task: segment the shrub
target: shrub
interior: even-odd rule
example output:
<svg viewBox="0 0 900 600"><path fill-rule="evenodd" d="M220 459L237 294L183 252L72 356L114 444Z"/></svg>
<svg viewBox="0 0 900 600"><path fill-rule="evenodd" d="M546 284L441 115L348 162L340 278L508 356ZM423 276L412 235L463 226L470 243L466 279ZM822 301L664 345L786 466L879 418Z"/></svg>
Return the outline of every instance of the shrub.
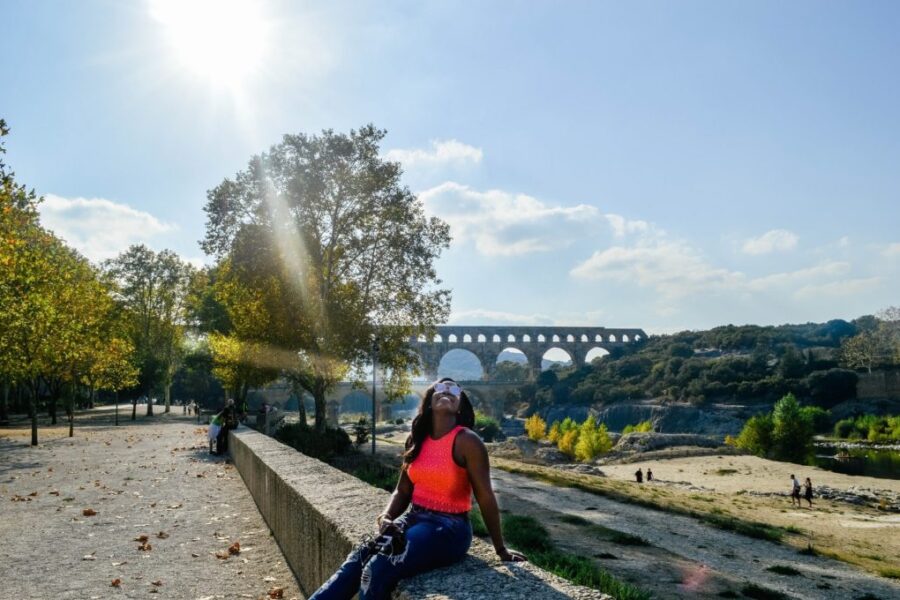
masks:
<svg viewBox="0 0 900 600"><path fill-rule="evenodd" d="M525 421L525 428L528 438L534 441L539 441L546 436L547 423L538 414L534 414Z"/></svg>
<svg viewBox="0 0 900 600"><path fill-rule="evenodd" d="M360 417L360 418L353 427L355 438L354 443L357 449L369 441L369 437L370 429L368 421L365 417Z"/></svg>
<svg viewBox="0 0 900 600"><path fill-rule="evenodd" d="M854 423L853 419L843 419L835 423L834 429L834 433L835 437L842 438L848 438L853 433L854 429Z"/></svg>
<svg viewBox="0 0 900 600"><path fill-rule="evenodd" d="M579 430L577 429L571 429L563 433L558 442L558 449L564 454L570 457L574 457L575 453L575 448L578 442Z"/></svg>
<svg viewBox="0 0 900 600"><path fill-rule="evenodd" d="M547 436L547 439L552 443L557 444L561 436L561 427L559 422L555 421L551 426Z"/></svg>
<svg viewBox="0 0 900 600"><path fill-rule="evenodd" d="M770 415L757 415L750 418L745 424L736 441L736 446L752 453L758 456L766 456L771 448L773 424Z"/></svg>
<svg viewBox="0 0 900 600"><path fill-rule="evenodd" d="M634 432L649 432L653 431L653 425L650 420L646 420L640 422L635 425L629 425L624 428L622 433L626 434Z"/></svg>
<svg viewBox="0 0 900 600"><path fill-rule="evenodd" d="M499 437L501 432L499 423L493 418L479 412L476 413L475 426L475 430L485 442L493 442Z"/></svg>
<svg viewBox="0 0 900 600"><path fill-rule="evenodd" d="M801 409L801 413L804 418L808 419L811 424L813 431L819 433L827 431L830 425L831 412L829 411L817 406L806 406Z"/></svg>
<svg viewBox="0 0 900 600"><path fill-rule="evenodd" d="M581 426L578 435L578 440L575 446L574 453L576 459L582 462L587 462L594 459L598 455L609 451L612 447L612 443L605 424L600 424L598 427L593 416L589 416Z"/></svg>
<svg viewBox="0 0 900 600"><path fill-rule="evenodd" d="M311 457L326 461L334 456L347 453L352 445L349 435L341 428L327 428L323 434L302 423L283 424L275 433L275 438L280 441Z"/></svg>
<svg viewBox="0 0 900 600"><path fill-rule="evenodd" d="M788 393L777 402L773 410L773 454L776 459L800 462L804 462L810 454L813 434L811 421L802 412L796 398L792 393Z"/></svg>

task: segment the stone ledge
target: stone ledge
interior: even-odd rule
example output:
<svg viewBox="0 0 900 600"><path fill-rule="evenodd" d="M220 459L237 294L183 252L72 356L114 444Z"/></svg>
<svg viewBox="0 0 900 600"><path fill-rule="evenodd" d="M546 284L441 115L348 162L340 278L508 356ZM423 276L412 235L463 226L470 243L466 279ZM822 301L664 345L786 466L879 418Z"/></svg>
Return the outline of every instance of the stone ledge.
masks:
<svg viewBox="0 0 900 600"><path fill-rule="evenodd" d="M308 595L317 589L338 567L352 548L364 535L372 533L375 519L387 502L389 494L257 432L242 428L231 433L230 448L234 463L284 554L302 589ZM465 561L450 567L433 571L401 582L393 598L405 600L431 599L472 600L479 598L549 600L568 598L589 599L608 599L612 598L591 589L573 585L528 563L502 563L496 557L491 546L476 538Z"/></svg>

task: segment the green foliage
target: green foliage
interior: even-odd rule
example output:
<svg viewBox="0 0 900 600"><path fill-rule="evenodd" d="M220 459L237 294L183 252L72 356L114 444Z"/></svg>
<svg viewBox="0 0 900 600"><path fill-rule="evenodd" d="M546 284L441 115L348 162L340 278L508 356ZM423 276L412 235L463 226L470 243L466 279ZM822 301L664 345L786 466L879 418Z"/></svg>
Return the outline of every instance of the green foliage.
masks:
<svg viewBox="0 0 900 600"><path fill-rule="evenodd" d="M349 435L341 428L326 428L324 432L320 432L302 423L297 423L285 424L278 428L275 434L275 438L282 442L311 457L326 461L337 455L344 454L350 451L352 445Z"/></svg>
<svg viewBox="0 0 900 600"><path fill-rule="evenodd" d="M795 396L789 393L777 402L771 414L755 416L748 420L736 441L737 446L759 456L794 462L806 462L811 452L814 420L819 416L818 410L802 410Z"/></svg>
<svg viewBox="0 0 900 600"><path fill-rule="evenodd" d="M563 433L562 433L558 443L558 449L564 454L571 458L575 458L575 451L578 441L579 429L571 429Z"/></svg>
<svg viewBox="0 0 900 600"><path fill-rule="evenodd" d="M855 440L866 440L872 442L892 442L900 440L900 416L879 416L867 414L848 419L844 419L837 422L834 427L834 435L839 438Z"/></svg>
<svg viewBox="0 0 900 600"><path fill-rule="evenodd" d="M612 442L609 436L607 428L605 424L597 425L594 416L589 416L582 424L579 429L578 439L574 449L574 454L576 459L582 462L589 462L599 455L610 451L612 447Z"/></svg>
<svg viewBox="0 0 900 600"><path fill-rule="evenodd" d="M547 435L547 439L552 443L557 444L562 434L561 429L561 425L559 421L554 421L550 427L549 431Z"/></svg>
<svg viewBox="0 0 900 600"><path fill-rule="evenodd" d="M485 442L493 442L500 436L501 432L500 425L497 420L477 411L475 417L475 430Z"/></svg>
<svg viewBox="0 0 900 600"><path fill-rule="evenodd" d="M828 431L831 427L831 412L818 406L806 406L801 408L801 413L804 419L807 419L810 423L814 433L822 433Z"/></svg>
<svg viewBox="0 0 900 600"><path fill-rule="evenodd" d="M626 434L634 432L649 432L653 431L653 425L650 420L646 420L638 423L634 425L628 425L623 429L622 433Z"/></svg>
<svg viewBox="0 0 900 600"><path fill-rule="evenodd" d="M469 513L469 519L474 535L483 538L488 536L489 532L484 521L479 507L476 504Z"/></svg>
<svg viewBox="0 0 900 600"><path fill-rule="evenodd" d="M375 462L366 462L361 466L353 470L352 474L356 477L375 487L391 492L395 489L399 478L399 470L395 468L390 468Z"/></svg>

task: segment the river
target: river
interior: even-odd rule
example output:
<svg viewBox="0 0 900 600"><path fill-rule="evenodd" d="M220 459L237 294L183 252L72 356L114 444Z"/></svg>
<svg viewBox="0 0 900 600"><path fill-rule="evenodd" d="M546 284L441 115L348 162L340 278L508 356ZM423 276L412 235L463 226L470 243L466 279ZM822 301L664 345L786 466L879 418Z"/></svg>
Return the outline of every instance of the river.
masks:
<svg viewBox="0 0 900 600"><path fill-rule="evenodd" d="M835 444L818 442L815 446L815 465L821 468L850 475L861 475L881 478L900 479L900 449L888 447L869 448L863 444ZM834 458L839 454L848 456L845 458Z"/></svg>

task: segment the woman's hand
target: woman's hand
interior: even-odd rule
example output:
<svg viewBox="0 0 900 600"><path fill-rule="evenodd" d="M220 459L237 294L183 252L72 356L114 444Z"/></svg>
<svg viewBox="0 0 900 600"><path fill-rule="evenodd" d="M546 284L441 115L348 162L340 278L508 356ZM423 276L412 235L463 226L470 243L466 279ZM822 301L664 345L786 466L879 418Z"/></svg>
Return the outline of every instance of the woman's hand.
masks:
<svg viewBox="0 0 900 600"><path fill-rule="evenodd" d="M523 554L519 552L515 551L511 551L504 547L497 552L498 557L504 562L520 562L527 561L527 557Z"/></svg>

